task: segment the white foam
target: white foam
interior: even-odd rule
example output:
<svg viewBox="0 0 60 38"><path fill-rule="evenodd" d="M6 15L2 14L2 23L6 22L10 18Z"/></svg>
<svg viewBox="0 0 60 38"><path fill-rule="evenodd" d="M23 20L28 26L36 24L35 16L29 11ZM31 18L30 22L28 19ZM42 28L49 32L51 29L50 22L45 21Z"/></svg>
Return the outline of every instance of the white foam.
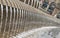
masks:
<svg viewBox="0 0 60 38"><path fill-rule="evenodd" d="M46 30L44 31L50 30L55 28L59 28L60 27L50 26L48 27L43 27L35 29L30 30L26 32L24 32L20 34L16 35L16 38L22 38L27 37L27 36L39 31L43 31Z"/></svg>

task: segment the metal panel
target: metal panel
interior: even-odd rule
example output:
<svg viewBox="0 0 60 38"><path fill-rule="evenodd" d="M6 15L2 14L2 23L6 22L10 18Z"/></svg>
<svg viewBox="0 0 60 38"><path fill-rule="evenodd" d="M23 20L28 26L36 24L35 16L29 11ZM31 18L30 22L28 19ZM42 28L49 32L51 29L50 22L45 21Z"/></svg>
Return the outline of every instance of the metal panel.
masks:
<svg viewBox="0 0 60 38"><path fill-rule="evenodd" d="M2 21L3 17L3 5L1 5L1 18L0 29L0 33L2 33L1 30L2 26L3 22L2 24L3 19Z"/></svg>
<svg viewBox="0 0 60 38"><path fill-rule="evenodd" d="M2 8L5 10L6 10L6 14L5 25L3 33L3 38L5 38L6 32L8 28L7 29L7 25L8 13L8 6L6 6L6 9ZM4 10L4 12L5 12L5 11ZM3 27L2 26L2 28L3 28Z"/></svg>

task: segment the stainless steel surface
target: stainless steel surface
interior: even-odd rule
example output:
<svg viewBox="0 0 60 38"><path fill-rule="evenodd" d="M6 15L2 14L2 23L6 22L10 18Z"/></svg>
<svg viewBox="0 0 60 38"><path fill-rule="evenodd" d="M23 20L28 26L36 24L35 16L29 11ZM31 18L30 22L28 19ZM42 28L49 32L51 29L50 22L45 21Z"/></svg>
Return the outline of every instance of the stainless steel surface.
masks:
<svg viewBox="0 0 60 38"><path fill-rule="evenodd" d="M60 20L55 18L51 16L46 14L42 11L32 7L26 4L21 2L22 1L16 0L5 0L7 1L3 0L0 0L0 38L8 38L12 36L14 36L25 31L31 30L32 29L39 28L45 26L58 26L59 28L60 24ZM31 2L31 4L32 4L32 3ZM35 6L35 3L34 4ZM37 7L37 6L36 5L36 7Z"/></svg>

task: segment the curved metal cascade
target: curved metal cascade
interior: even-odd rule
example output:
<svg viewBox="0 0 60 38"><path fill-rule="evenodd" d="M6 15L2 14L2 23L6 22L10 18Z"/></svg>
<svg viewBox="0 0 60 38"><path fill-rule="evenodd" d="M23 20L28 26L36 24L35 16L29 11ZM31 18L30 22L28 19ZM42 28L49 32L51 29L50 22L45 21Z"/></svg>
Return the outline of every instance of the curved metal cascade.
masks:
<svg viewBox="0 0 60 38"><path fill-rule="evenodd" d="M47 14L46 14L42 11L30 6L26 4L21 2L22 1L16 0L0 0L0 38L12 38L10 37L15 36L23 32L27 32L26 31L34 29L43 27L44 26L54 26L59 27L60 25L60 20Z"/></svg>

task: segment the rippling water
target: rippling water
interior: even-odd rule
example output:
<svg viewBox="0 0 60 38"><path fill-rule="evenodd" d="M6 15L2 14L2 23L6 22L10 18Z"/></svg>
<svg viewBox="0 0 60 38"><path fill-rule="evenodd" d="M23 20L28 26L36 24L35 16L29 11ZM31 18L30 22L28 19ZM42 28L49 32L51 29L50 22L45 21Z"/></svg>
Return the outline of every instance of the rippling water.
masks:
<svg viewBox="0 0 60 38"><path fill-rule="evenodd" d="M18 36L14 37L12 38L17 38L15 37L20 38L60 38L60 28L58 27L41 27L43 28L39 28L35 29L25 32L22 33L17 35Z"/></svg>

